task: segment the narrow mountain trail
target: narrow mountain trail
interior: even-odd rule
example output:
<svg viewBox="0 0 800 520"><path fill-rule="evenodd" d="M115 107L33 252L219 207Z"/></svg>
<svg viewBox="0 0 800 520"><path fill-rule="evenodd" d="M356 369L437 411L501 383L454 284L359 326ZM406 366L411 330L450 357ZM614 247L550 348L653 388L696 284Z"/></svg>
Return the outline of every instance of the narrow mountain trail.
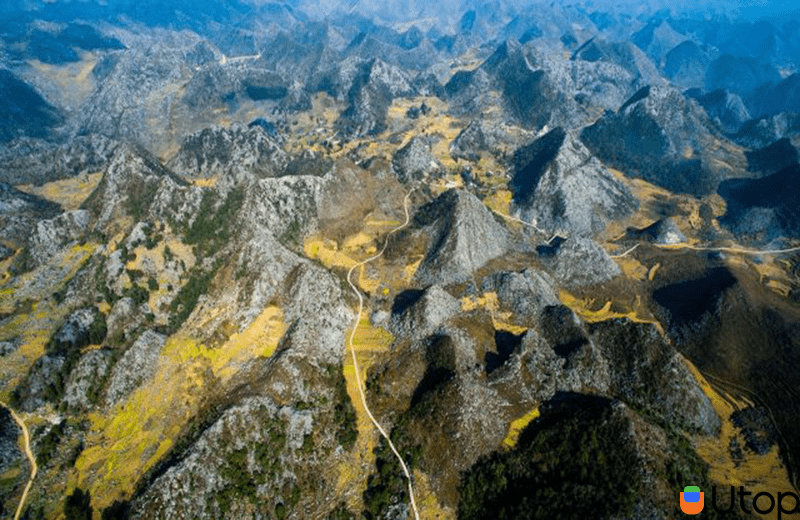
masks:
<svg viewBox="0 0 800 520"><path fill-rule="evenodd" d="M800 246L796 247L783 249L764 250L719 246L721 247L695 246L687 244L653 244L657 247L667 250L690 249L688 250L715 252L727 252L735 254L756 255L782 254L800 251ZM518 223L533 229L546 237L549 234L532 223L524 221L520 219L503 213L487 206L492 212L507 220ZM621 258L626 256L638 248L642 244L638 243L623 253L616 255L611 255L610 258ZM553 235L544 243L549 245L557 235Z"/></svg>
<svg viewBox="0 0 800 520"><path fill-rule="evenodd" d="M23 433L24 449L26 455L31 465L31 473L28 481L22 495L13 520L19 520L22 514L25 502L28 494L36 476L38 469L35 457L30 448L30 437L29 432L25 423L16 413L13 409L3 402L0 402L0 405L8 409L12 417L20 427Z"/></svg>
<svg viewBox="0 0 800 520"><path fill-rule="evenodd" d="M370 420L387 442L390 448L399 461L408 483L408 488L411 505L415 519L419 520L419 514L417 509L410 471L385 430L376 419L369 408L361 379L354 342L355 336L363 311L363 296L351 279L354 271L381 257L387 248L389 239L392 235L408 226L410 222L410 216L408 206L409 198L416 188L412 188L405 196L404 201L405 222L387 234L382 248L374 255L352 266L348 272L347 277L348 283L358 299L358 311L349 339L349 348L352 358L357 386L362 404Z"/></svg>

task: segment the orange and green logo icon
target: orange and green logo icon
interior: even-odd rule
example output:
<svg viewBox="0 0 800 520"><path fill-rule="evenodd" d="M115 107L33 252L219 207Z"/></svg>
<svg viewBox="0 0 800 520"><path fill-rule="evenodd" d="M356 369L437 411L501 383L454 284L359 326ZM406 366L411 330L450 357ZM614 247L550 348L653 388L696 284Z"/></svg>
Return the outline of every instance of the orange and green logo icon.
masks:
<svg viewBox="0 0 800 520"><path fill-rule="evenodd" d="M703 510L704 504L704 493L701 492L699 487L695 486L686 486L683 492L680 493L680 506L682 511L687 514L692 515L698 514Z"/></svg>

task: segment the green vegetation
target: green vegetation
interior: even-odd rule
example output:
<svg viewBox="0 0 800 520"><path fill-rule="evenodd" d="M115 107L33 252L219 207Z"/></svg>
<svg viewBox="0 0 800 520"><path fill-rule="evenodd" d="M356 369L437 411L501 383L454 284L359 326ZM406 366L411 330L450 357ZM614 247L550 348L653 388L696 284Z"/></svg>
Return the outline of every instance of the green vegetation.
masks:
<svg viewBox="0 0 800 520"><path fill-rule="evenodd" d="M336 437L337 441L345 450L349 451L354 445L358 435L356 417L356 412L346 388L346 381L343 374L341 366L334 365L330 365L325 368L330 379L331 377L335 391L334 422L336 426Z"/></svg>
<svg viewBox="0 0 800 520"><path fill-rule="evenodd" d="M36 455L36 460L38 465L44 467L53 458L64 434L64 420L58 424L51 427L47 433L42 436L38 443L38 447Z"/></svg>
<svg viewBox="0 0 800 520"><path fill-rule="evenodd" d="M105 315L97 311L95 314L95 318L90 327L89 334L89 344L98 345L102 343L106 337L108 330Z"/></svg>
<svg viewBox="0 0 800 520"><path fill-rule="evenodd" d="M525 429L516 448L508 452L497 452L481 458L473 467L462 475L458 511L460 518L570 518L629 517L642 488L639 459L634 449L627 441L630 420L614 412L607 399L579 396L579 403L560 404Z"/></svg>
<svg viewBox="0 0 800 520"><path fill-rule="evenodd" d="M216 192L209 190L204 193L197 216L192 224L186 230L185 236L187 243L195 246L195 257L202 258L213 256L231 236L236 219L237 213L244 201L244 192L242 188L236 188L230 192L215 212L214 208L217 204L217 197Z"/></svg>
<svg viewBox="0 0 800 520"><path fill-rule="evenodd" d="M64 505L64 514L66 520L91 520L92 518L93 509L90 502L91 502L89 492L83 492L80 488L76 488L71 495L68 496Z"/></svg>
<svg viewBox="0 0 800 520"><path fill-rule="evenodd" d="M159 285L157 281L153 276L149 277L147 283L149 291L156 291L159 289Z"/></svg>
<svg viewBox="0 0 800 520"><path fill-rule="evenodd" d="M340 502L338 506L327 516L328 520L355 520L356 517L348 510L344 502Z"/></svg>
<svg viewBox="0 0 800 520"><path fill-rule="evenodd" d="M155 197L158 190L159 184L157 181L149 182L141 178L131 177L132 184L127 192L128 196L126 202L128 211L136 222L141 221L149 209L151 204Z"/></svg>
<svg viewBox="0 0 800 520"><path fill-rule="evenodd" d="M376 473L371 474L368 478L367 488L363 494L365 509L363 516L368 519L383 518L389 507L399 503L409 502L407 483L401 466L385 439L381 438L380 443L376 450ZM422 447L413 443L412 439L406 432L411 415L409 411L400 416L390 435L392 441L411 472L416 467L422 455Z"/></svg>
<svg viewBox="0 0 800 520"><path fill-rule="evenodd" d="M302 219L298 217L294 218L280 238L280 242L285 245L297 247L301 247L303 238L302 232L304 227L304 223Z"/></svg>
<svg viewBox="0 0 800 520"><path fill-rule="evenodd" d="M243 501L253 504L258 503L257 494L258 486L275 480L280 471L279 453L285 448L286 440L285 425L281 419L269 418L266 422L264 429L267 437L260 442L237 450L230 451L225 454L225 461L220 469L220 475L226 483L225 488L218 492L215 497L221 512L230 511L231 505L235 502ZM255 468L251 467L248 463L248 455L252 452ZM275 506L277 515L277 505L281 505L285 508L284 504L280 503ZM297 498L299 501L299 490ZM278 494L273 492L273 496Z"/></svg>
<svg viewBox="0 0 800 520"><path fill-rule="evenodd" d="M67 378L81 356L81 349L90 344L100 344L105 340L107 333L107 327L105 317L98 309L94 308L94 319L86 336L79 339L77 343L62 343L56 339L57 331L47 344L45 348L45 354L50 357L59 357L64 360L59 370L45 390L44 398L49 401L57 403L61 400ZM27 388L33 372L37 370L40 362L45 360L40 360L32 366L29 372L17 388L12 392L11 399L15 406L20 405L23 389Z"/></svg>
<svg viewBox="0 0 800 520"><path fill-rule="evenodd" d="M173 332L177 330L189 316L194 309L201 295L205 294L208 290L212 280L219 266L218 262L210 271L204 272L198 267L193 268L187 281L181 288L173 300L170 304L169 330Z"/></svg>
<svg viewBox="0 0 800 520"><path fill-rule="evenodd" d="M35 268L36 264L34 259L28 247L24 245L13 260L9 268L9 272L14 276L18 276L31 271Z"/></svg>
<svg viewBox="0 0 800 520"><path fill-rule="evenodd" d="M101 517L101 520L127 520L130 516L130 504L126 501L121 501L115 500L111 506L103 510Z"/></svg>

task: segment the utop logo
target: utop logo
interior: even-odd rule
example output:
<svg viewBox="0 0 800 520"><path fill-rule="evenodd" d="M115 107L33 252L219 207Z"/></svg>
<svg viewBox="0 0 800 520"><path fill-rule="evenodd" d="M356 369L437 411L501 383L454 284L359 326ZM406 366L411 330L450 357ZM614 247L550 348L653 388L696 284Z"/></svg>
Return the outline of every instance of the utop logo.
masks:
<svg viewBox="0 0 800 520"><path fill-rule="evenodd" d="M686 486L683 492L680 493L680 506L682 511L687 514L692 515L698 514L703 510L704 504L704 493L700 491L700 488L696 486Z"/></svg>
<svg viewBox="0 0 800 520"><path fill-rule="evenodd" d="M717 503L717 486L712 486L711 507L716 513L723 514L731 513L737 505L736 496L740 497L738 503L741 510L748 515L754 511L759 514L764 515L772 513L777 506L777 516L778 520L785 514L791 515L800 513L800 496L791 492L778 492L777 499L770 493L762 491L754 495L749 505L753 510L749 509L744 499L754 493L745 490L741 485L737 494L734 486L730 486L730 500L726 509L722 509ZM687 486L680 494L680 508L686 515L698 515L704 508L704 495L697 486ZM784 498L791 498L794 506L789 510L784 502Z"/></svg>

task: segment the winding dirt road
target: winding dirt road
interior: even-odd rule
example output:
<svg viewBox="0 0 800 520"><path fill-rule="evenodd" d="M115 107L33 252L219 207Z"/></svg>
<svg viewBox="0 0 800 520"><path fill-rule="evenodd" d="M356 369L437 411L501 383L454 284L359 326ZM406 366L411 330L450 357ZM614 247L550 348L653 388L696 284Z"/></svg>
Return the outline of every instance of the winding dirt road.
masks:
<svg viewBox="0 0 800 520"><path fill-rule="evenodd" d="M19 503L14 519L17 520L21 517L26 499L37 473L38 469L35 457L30 448L30 436L25 422L17 415L15 411L4 402L0 402L0 406L8 409L12 417L20 427L23 433L24 449L26 455L31 465L31 473Z"/></svg>
<svg viewBox="0 0 800 520"><path fill-rule="evenodd" d="M358 298L358 311L349 339L349 347L354 367L356 383L363 406L371 421L386 441L392 451L399 461L408 483L408 488L411 505L415 519L419 520L419 515L416 504L411 475L402 457L396 449L389 436L373 415L367 403L359 368L354 342L355 334L363 312L363 297L351 278L352 273L356 270L377 259L382 256L388 245L389 238L395 233L408 226L410 222L410 216L408 208L409 198L416 188L412 188L406 195L404 199L405 222L388 233L385 239L384 244L380 251L373 256L352 266L348 272L347 277L348 283Z"/></svg>

